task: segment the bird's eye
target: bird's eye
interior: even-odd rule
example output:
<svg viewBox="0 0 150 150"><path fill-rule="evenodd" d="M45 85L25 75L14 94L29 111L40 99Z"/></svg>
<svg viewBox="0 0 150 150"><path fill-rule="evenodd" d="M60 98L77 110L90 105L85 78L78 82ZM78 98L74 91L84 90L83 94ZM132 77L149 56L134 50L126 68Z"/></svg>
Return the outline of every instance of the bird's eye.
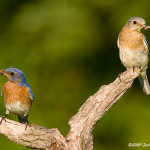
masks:
<svg viewBox="0 0 150 150"><path fill-rule="evenodd" d="M10 75L13 76L14 74L14 72L10 72Z"/></svg>
<svg viewBox="0 0 150 150"><path fill-rule="evenodd" d="M137 24L137 22L135 21L133 21L133 24Z"/></svg>

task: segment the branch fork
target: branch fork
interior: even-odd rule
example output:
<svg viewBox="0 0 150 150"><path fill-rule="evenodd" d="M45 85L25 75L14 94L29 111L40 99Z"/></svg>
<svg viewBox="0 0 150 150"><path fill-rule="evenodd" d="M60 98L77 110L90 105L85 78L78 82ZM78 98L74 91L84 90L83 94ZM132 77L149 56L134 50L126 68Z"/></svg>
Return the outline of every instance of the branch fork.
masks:
<svg viewBox="0 0 150 150"><path fill-rule="evenodd" d="M33 124L30 127L29 125L25 131L25 125L15 121L6 119L6 121L3 121L1 125L0 126L0 133L8 137L10 140L29 148L41 150L92 150L93 148L93 138L92 133L93 127L96 123L97 121L101 119L104 115L120 98L132 85L134 79L138 77L140 73L140 69L136 68L137 69L130 69L126 71L121 74L111 83L107 85L101 86L100 88L94 95L90 96L80 108L76 114L69 120L70 131L68 133L66 137L65 137L60 133L58 129L54 128L55 129L50 129Z"/></svg>

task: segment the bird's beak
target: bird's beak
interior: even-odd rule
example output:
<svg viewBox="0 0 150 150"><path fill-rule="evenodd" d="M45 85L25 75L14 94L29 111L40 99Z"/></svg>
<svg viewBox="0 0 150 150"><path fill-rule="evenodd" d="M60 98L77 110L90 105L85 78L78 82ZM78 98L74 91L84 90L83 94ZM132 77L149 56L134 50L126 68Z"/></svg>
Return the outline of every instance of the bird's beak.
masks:
<svg viewBox="0 0 150 150"><path fill-rule="evenodd" d="M0 75L4 75L4 70L0 70Z"/></svg>
<svg viewBox="0 0 150 150"><path fill-rule="evenodd" d="M145 30L149 30L150 28L150 26L146 25L144 27Z"/></svg>

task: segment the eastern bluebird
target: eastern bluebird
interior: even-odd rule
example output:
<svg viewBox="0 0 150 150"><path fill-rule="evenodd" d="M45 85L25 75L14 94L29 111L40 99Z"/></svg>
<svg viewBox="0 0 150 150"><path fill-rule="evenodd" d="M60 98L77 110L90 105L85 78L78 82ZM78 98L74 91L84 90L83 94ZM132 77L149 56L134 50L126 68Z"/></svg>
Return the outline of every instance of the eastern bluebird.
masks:
<svg viewBox="0 0 150 150"><path fill-rule="evenodd" d="M26 78L23 72L20 70L16 68L8 68L4 70L0 70L0 74L8 78L8 80L2 87L2 95L4 98L4 102L6 109L5 118L10 112L15 114L18 116L19 122L23 123L27 123L28 125L28 114L32 104L33 100L33 95L32 91L30 87L26 81Z"/></svg>
<svg viewBox="0 0 150 150"><path fill-rule="evenodd" d="M145 93L145 94L149 95L150 93L150 88L146 73L146 70L148 66L148 45L145 37L141 31L143 29L148 30L146 29L150 29L150 26L147 26L145 21L143 18L139 17L131 17L126 23L119 34L117 43L119 50L120 58L122 63L126 68L127 69L131 68L138 67L142 70L141 71L139 78L141 84Z"/></svg>

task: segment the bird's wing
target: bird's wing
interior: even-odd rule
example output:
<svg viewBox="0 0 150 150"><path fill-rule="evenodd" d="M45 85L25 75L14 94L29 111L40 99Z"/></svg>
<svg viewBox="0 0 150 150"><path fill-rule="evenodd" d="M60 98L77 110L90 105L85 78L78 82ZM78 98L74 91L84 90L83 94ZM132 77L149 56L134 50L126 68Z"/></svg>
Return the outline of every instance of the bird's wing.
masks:
<svg viewBox="0 0 150 150"><path fill-rule="evenodd" d="M119 35L118 37L117 44L118 48L120 48L119 41Z"/></svg>
<svg viewBox="0 0 150 150"><path fill-rule="evenodd" d="M145 36L143 34L143 38L144 42L143 40L145 48L147 52L149 51L148 46L148 44Z"/></svg>
<svg viewBox="0 0 150 150"><path fill-rule="evenodd" d="M32 91L30 87L28 87L29 92L30 96L30 98L33 102L34 99L34 96Z"/></svg>
<svg viewBox="0 0 150 150"><path fill-rule="evenodd" d="M27 84L29 83L25 83L25 86L28 88L29 96L32 102L34 100L34 96L32 91L29 85Z"/></svg>

